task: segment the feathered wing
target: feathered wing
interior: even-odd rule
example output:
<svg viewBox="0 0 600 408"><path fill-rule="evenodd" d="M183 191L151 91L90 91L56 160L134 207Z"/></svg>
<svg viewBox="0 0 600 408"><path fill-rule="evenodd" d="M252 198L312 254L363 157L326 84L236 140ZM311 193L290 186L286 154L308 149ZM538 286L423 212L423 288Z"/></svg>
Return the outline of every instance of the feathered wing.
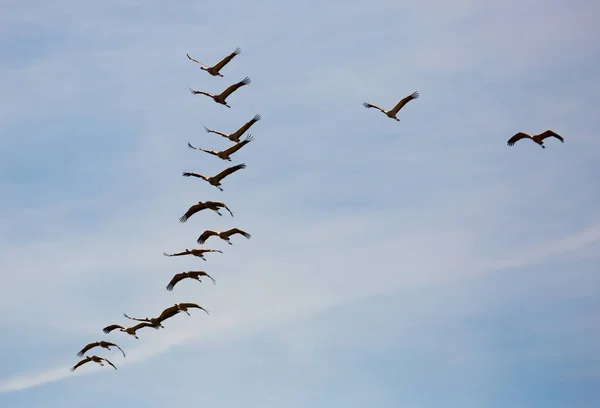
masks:
<svg viewBox="0 0 600 408"><path fill-rule="evenodd" d="M230 137L229 136L228 134L218 131L213 130L206 127L203 128L209 133L214 133L222 136L226 138Z"/></svg>
<svg viewBox="0 0 600 408"><path fill-rule="evenodd" d="M237 55L241 52L241 48L237 47L234 52L233 52L224 58L218 63L213 67L217 72L219 71Z"/></svg>
<svg viewBox="0 0 600 408"><path fill-rule="evenodd" d="M158 318L161 322L165 320L174 316L180 312L179 307L178 309L177 305L173 305L163 310Z"/></svg>
<svg viewBox="0 0 600 408"><path fill-rule="evenodd" d="M394 115L396 115L400 109L406 105L411 100L419 98L419 94L417 90L415 92L399 101L396 105L391 111Z"/></svg>
<svg viewBox="0 0 600 408"><path fill-rule="evenodd" d="M232 85L231 85L223 91L220 95L223 99L225 99L232 93L241 87L250 83L252 81L251 80L248 76L241 81Z"/></svg>
<svg viewBox="0 0 600 408"><path fill-rule="evenodd" d="M197 240L198 244L202 245L203 244L205 243L207 239L211 236L218 235L218 232L211 230L206 230L201 234Z"/></svg>
<svg viewBox="0 0 600 408"><path fill-rule="evenodd" d="M109 342L103 341L105 342L100 342L107 346L113 346L119 349L122 353L125 358L126 356L126 355L124 351L116 344L111 342Z"/></svg>
<svg viewBox="0 0 600 408"><path fill-rule="evenodd" d="M90 357L86 357L85 359L81 360L69 370L74 371L77 369L77 368L86 363L92 360L92 358Z"/></svg>
<svg viewBox="0 0 600 408"><path fill-rule="evenodd" d="M107 334L116 329L124 329L126 328L122 326L117 324L112 324L114 325L110 325L104 328L103 329L102 331Z"/></svg>
<svg viewBox="0 0 600 408"><path fill-rule="evenodd" d="M223 153L224 153L228 156L234 153L253 140L253 138L251 134L249 134L244 140L233 145L223 151Z"/></svg>
<svg viewBox="0 0 600 408"><path fill-rule="evenodd" d="M99 343L97 342L92 342L94 343L90 343L83 348L82 350L77 353L77 356L82 357L83 357L83 353L84 354L89 350L99 345Z"/></svg>
<svg viewBox="0 0 600 408"><path fill-rule="evenodd" d="M518 141L525 138L530 138L530 135L527 134L522 132L518 132L507 141L507 145L510 146L512 146Z"/></svg>
<svg viewBox="0 0 600 408"><path fill-rule="evenodd" d="M199 150L199 149L193 146L188 142L187 144L189 148L197 150Z"/></svg>
<svg viewBox="0 0 600 408"><path fill-rule="evenodd" d="M207 68L209 67L205 65L196 60L189 56L190 55L186 53L186 55L188 59L205 68Z"/></svg>
<svg viewBox="0 0 600 408"><path fill-rule="evenodd" d="M179 222L185 223L191 216L200 211L206 208L203 204L199 203L193 205L188 209L184 215L179 218Z"/></svg>
<svg viewBox="0 0 600 408"><path fill-rule="evenodd" d="M179 253L168 254L165 252L163 252L163 255L166 256L170 257L177 256L182 256L190 254L190 252L186 250L187 251L177 252Z"/></svg>
<svg viewBox="0 0 600 408"><path fill-rule="evenodd" d="M551 130L546 130L539 135L541 140L542 140L549 137L554 137L561 141L563 144L565 139L553 131Z"/></svg>
<svg viewBox="0 0 600 408"><path fill-rule="evenodd" d="M220 181L229 175L241 169L247 168L245 164L240 164L228 168L222 171L213 177L214 180L219 181Z"/></svg>
<svg viewBox="0 0 600 408"><path fill-rule="evenodd" d="M193 275L192 274L197 277L201 276L205 276L212 280L214 285L216 282L214 278L204 271L191 271L187 273L191 275Z"/></svg>
<svg viewBox="0 0 600 408"><path fill-rule="evenodd" d="M154 326L150 323L146 322L141 322L130 328L131 329L135 332L140 329L144 327L152 327Z"/></svg>
<svg viewBox="0 0 600 408"><path fill-rule="evenodd" d="M109 364L111 366L116 370L117 370L116 366L110 361L107 359L103 357L100 357L101 359L102 360Z"/></svg>
<svg viewBox="0 0 600 408"><path fill-rule="evenodd" d="M226 235L229 236L231 236L235 234L240 234L249 239L251 238L251 235L248 233L240 229L236 228L232 228L232 229L226 231Z"/></svg>
<svg viewBox="0 0 600 408"><path fill-rule="evenodd" d="M251 120L246 123L235 132L233 134L229 135L229 138L234 141L239 141L239 138L255 123L261 119L261 115L260 114L256 114Z"/></svg>
<svg viewBox="0 0 600 408"><path fill-rule="evenodd" d="M150 320L147 318L135 318L131 317L124 313L123 315L128 319L141 322L147 322Z"/></svg>
<svg viewBox="0 0 600 408"><path fill-rule="evenodd" d="M167 290L172 291L175 285L180 281L188 277L188 274L184 272L185 273L181 273L175 274L167 286Z"/></svg>
<svg viewBox="0 0 600 408"><path fill-rule="evenodd" d="M200 94L211 97L211 98L215 96L215 95L202 90L194 90L190 88L190 92L194 95Z"/></svg>
<svg viewBox="0 0 600 408"><path fill-rule="evenodd" d="M382 108L376 105L365 102L363 102L363 106L366 108L374 108L381 111L381 112L386 113L386 111Z"/></svg>
<svg viewBox="0 0 600 408"><path fill-rule="evenodd" d="M182 176L187 177L193 176L194 177L200 178L204 180L207 180L207 177L201 174L192 172L184 172L183 171Z"/></svg>
<svg viewBox="0 0 600 408"><path fill-rule="evenodd" d="M195 303L181 303L178 305L182 308L188 308L186 309L192 308L196 308L200 309L204 311L208 314L210 314L207 310Z"/></svg>

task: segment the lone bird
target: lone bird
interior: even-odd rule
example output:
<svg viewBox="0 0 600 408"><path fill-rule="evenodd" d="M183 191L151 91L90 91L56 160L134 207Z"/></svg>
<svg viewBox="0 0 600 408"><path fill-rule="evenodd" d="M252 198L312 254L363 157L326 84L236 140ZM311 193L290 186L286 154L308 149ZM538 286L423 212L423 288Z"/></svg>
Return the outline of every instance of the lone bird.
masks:
<svg viewBox="0 0 600 408"><path fill-rule="evenodd" d="M241 81L232 85L231 85L219 94L212 94L205 91L200 90L196 90L190 89L191 93L194 95L200 94L208 96L212 98L215 102L226 106L230 108L232 107L226 103L226 99L228 96L239 88L245 85L250 84L251 80L248 76Z"/></svg>
<svg viewBox="0 0 600 408"><path fill-rule="evenodd" d="M366 108L375 108L379 110L384 113L388 117L400 121L396 116L401 108L405 105L410 101L419 97L419 94L416 90L415 92L399 101L395 107L391 110L387 111L380 107L363 101L363 106Z"/></svg>
<svg viewBox="0 0 600 408"><path fill-rule="evenodd" d="M232 217L234 216L230 209L222 202L208 201L203 202L199 200L199 202L191 206L183 216L179 218L179 221L183 223L185 222L194 214L205 209L209 209L214 211L220 216L222 216L218 209L220 208L224 208L230 213Z"/></svg>
<svg viewBox="0 0 600 408"><path fill-rule="evenodd" d="M186 53L187 58L200 66L200 70L201 69L209 73L210 75L215 76L224 77L219 71L227 64L237 55L241 52L241 48L237 47L234 52L233 52L221 60L220 62L213 66L209 67L192 58Z"/></svg>
<svg viewBox="0 0 600 408"><path fill-rule="evenodd" d="M95 347L100 347L104 348L108 350L112 350L109 348L112 346L118 348L122 353L125 358L125 354L124 352L118 345L110 342L104 341L96 341L98 342L93 342L86 345L81 351L77 353L77 356L82 357L83 357L84 352L85 353L89 350Z"/></svg>
<svg viewBox="0 0 600 408"><path fill-rule="evenodd" d="M261 119L261 114L256 114L253 118L233 133L229 134L209 129L206 127L204 127L207 133L214 133L222 136L234 142L240 142L241 137L252 125Z"/></svg>
<svg viewBox="0 0 600 408"><path fill-rule="evenodd" d="M184 251L172 254L163 253L164 256L170 256L168 257L176 256L193 255L201 258L206 261L206 260L203 255L205 253L212 252L216 252L221 253L223 252L219 250L207 249L203 249L197 248L199 249L193 249L191 250L187 249Z"/></svg>
<svg viewBox="0 0 600 408"><path fill-rule="evenodd" d="M231 174L241 169L247 168L245 164L241 164L234 166L230 167L222 171L216 175L211 177L205 176L199 173L187 172L182 173L183 177L188 177L192 176L200 178L206 181L210 184L216 187L223 192L223 190L220 183L222 179Z"/></svg>
<svg viewBox="0 0 600 408"><path fill-rule="evenodd" d="M543 142L544 139L550 137L554 137L564 143L564 139L558 134L551 130L547 130L539 134L531 135L521 132L517 133L508 140L507 145L512 146L518 141L522 139L530 139L539 145L544 149L545 149Z"/></svg>
<svg viewBox="0 0 600 408"><path fill-rule="evenodd" d="M162 328L164 329L162 322L169 318L171 318L180 311L171 307L162 311L160 315L156 318L135 318L131 317L126 314L124 314L125 317L131 320L150 323L155 329Z"/></svg>
<svg viewBox="0 0 600 408"><path fill-rule="evenodd" d="M136 331L144 327L153 327L153 325L149 323L145 322L144 322L131 327L127 327L127 328L117 324L115 324L108 326L103 329L103 332L107 334L116 329L119 329L119 331L124 332L136 338L136 339L140 339L139 338L136 333Z"/></svg>
<svg viewBox="0 0 600 408"><path fill-rule="evenodd" d="M231 161L230 155L234 153L253 140L253 136L249 134L246 139L233 145L226 149L221 151L217 151L200 148L193 147L188 141L188 147L192 149L199 150L213 155L218 157L223 160Z"/></svg>
<svg viewBox="0 0 600 408"><path fill-rule="evenodd" d="M73 371L82 365L88 362L92 361L99 364L100 366L104 366L104 365L102 361L106 362L116 370L118 369L108 359L94 355L93 356L89 356L84 359L80 360L76 365L71 368L71 371Z"/></svg>
<svg viewBox="0 0 600 408"><path fill-rule="evenodd" d="M199 244L203 244L208 238L212 236L216 236L227 242L228 244L233 245L230 241L230 236L237 234L241 234L248 239L252 238L250 234L237 228L233 228L228 230L219 232L220 231L207 230L200 235L197 241Z"/></svg>
<svg viewBox="0 0 600 408"><path fill-rule="evenodd" d="M190 271L186 272L182 272L175 275L171 280L167 286L167 290L172 291L175 285L180 281L187 278L195 280L202 282L199 278L201 276L205 276L209 278L213 281L213 284L217 284L216 283L215 279L210 276L210 275L203 271Z"/></svg>

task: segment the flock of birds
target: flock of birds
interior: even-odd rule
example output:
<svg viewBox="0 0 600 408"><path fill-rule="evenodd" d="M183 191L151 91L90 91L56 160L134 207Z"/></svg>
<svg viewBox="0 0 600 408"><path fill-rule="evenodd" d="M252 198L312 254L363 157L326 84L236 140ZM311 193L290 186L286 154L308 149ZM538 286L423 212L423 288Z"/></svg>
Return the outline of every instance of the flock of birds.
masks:
<svg viewBox="0 0 600 408"><path fill-rule="evenodd" d="M209 314L207 310L195 303L188 302L175 304L163 310L157 318L136 318L123 314L128 319L139 323L128 327L118 324L113 324L104 328L103 332L107 334L117 329L138 339L137 331L146 327L151 327L155 329L164 328L162 322L182 312L190 315L188 310L195 308L202 310ZM188 142L188 148L208 153L226 161L231 161L231 156L254 139L249 133L244 140L240 138L262 117L257 114L233 133L225 133L205 128L206 132L217 134L235 143L225 150L217 151L195 147ZM228 87L219 94L214 94L201 90L189 89L193 95L204 95L210 97L217 103L231 108L226 99L235 91L251 82L249 76ZM184 223L193 215L203 210L211 210L222 216L220 209L226 209L233 218L233 213L223 202L213 201L199 201L188 209L184 215L179 218L180 222ZM226 168L214 176L208 176L193 172L183 172L182 176L200 178L222 191L221 183L224 178L246 167L244 163ZM551 130L547 130L541 133L532 135L522 132L518 132L507 141L507 146L512 146L518 141L524 139L530 139L545 149L544 140L549 137L554 137L564 143L564 138ZM234 228L224 231L206 230L197 239L197 244L202 245L211 237L217 237L232 245L230 240L233 235L239 234L249 239L252 235L238 228ZM368 109L373 108L379 110L389 118L399 121L397 117L400 110L409 102L420 97L417 91L400 100L391 110L386 110L376 105L364 101L363 106ZM189 60L199 65L200 69L215 77L223 77L220 71L241 51L239 47L214 66L207 66L194 59L186 54ZM167 290L172 291L177 283L188 278L199 282L201 277L207 277L216 285L216 281L207 273L201 270L176 273L167 286ZM170 254L162 253L168 257L192 255L206 260L205 253L223 253L219 250L203 248L196 248ZM88 351L96 347L104 348L108 350L112 347L118 348L125 358L125 353L117 344L106 341L96 341L85 346L76 354L81 358ZM91 361L103 366L105 362L117 370L116 366L106 358L94 355L84 357L70 369L73 371L84 364Z"/></svg>
<svg viewBox="0 0 600 408"><path fill-rule="evenodd" d="M117 330L138 339L137 332L143 328L164 328L162 322L182 312L190 316L189 309L200 309L209 314L207 310L195 303L186 302L175 304L165 309L156 317L145 318L131 317L124 313L124 317L137 323L130 326L115 324L104 327L103 332L107 334ZM223 151L217 151L195 147L188 142L188 148L208 153L226 161L231 161L231 155L252 141L253 137L249 134L242 140L241 138L251 126L261 119L261 115L257 114L235 132L229 134L205 128L206 132L217 134L235 143ZM97 347L109 350L113 347L119 349L124 358L126 353L117 344L107 341L96 341L86 345L76 354L81 360L71 368L71 372L90 361L103 366L105 362L116 370L116 366L105 357L94 355L83 356L89 351ZM234 214L227 205L219 201L200 201L192 206L178 219L183 224L193 215L204 210L211 210L222 217L221 209L227 210L233 218ZM238 228L232 228L224 231L208 230L204 231L197 239L197 244L202 245L211 237L217 237L231 245L231 237L238 234L248 239L252 238L250 234ZM243 163L227 168L212 177L192 172L184 172L182 176L200 178L222 191L221 183L224 178L239 170L243 169L247 166ZM241 87L250 83L250 78L246 77L241 81L228 87L218 95L199 90L190 90L193 95L203 94L210 97L217 103L230 107L226 100L232 93ZM201 282L201 277L206 277L216 284L216 280L206 272L201 270L176 273L165 288L171 292L179 282L188 279ZM188 59L199 65L201 69L216 77L224 77L219 71L242 51L238 48L211 68L186 55ZM206 261L205 254L210 253L223 253L219 250L204 248L194 248L170 254L162 253L167 257L192 255Z"/></svg>

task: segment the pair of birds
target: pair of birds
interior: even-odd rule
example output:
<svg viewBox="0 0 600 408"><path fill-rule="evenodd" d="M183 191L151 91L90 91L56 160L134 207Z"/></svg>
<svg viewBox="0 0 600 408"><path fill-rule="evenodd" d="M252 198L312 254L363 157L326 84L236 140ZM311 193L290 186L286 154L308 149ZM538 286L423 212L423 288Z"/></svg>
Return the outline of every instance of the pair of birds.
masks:
<svg viewBox="0 0 600 408"><path fill-rule="evenodd" d="M225 100L234 92L241 87L251 83L251 79L246 76L243 80L231 85L221 92L222 93L216 94L211 93L201 90L196 90L190 89L190 91L194 96L199 94L207 96L211 98L217 103L231 108L231 106ZM219 71L237 55L242 51L238 46L234 51L215 65L210 67L205 65L194 59L187 54L188 59L199 65L201 69L209 73L210 75L215 76L224 77Z"/></svg>

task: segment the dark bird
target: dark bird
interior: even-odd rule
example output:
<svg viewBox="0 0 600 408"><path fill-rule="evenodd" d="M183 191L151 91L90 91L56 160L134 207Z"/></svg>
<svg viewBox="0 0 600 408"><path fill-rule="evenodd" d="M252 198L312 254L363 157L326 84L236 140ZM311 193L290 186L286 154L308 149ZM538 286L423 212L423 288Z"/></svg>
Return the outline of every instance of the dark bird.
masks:
<svg viewBox="0 0 600 408"><path fill-rule="evenodd" d="M214 211L220 216L222 216L218 209L220 208L224 208L230 213L232 217L234 216L230 209L222 202L208 201L203 202L199 201L198 203L191 206L183 216L179 218L179 221L183 223L185 222L194 214L205 209L209 209Z"/></svg>
<svg viewBox="0 0 600 408"><path fill-rule="evenodd" d="M84 353L85 353L89 350L95 347L100 347L104 348L108 350L112 350L109 348L112 346L118 348L122 353L125 358L125 354L123 350L116 344L110 342L104 341L98 341L96 342L90 343L84 347L81 351L77 353L77 356L82 357Z"/></svg>
<svg viewBox="0 0 600 408"><path fill-rule="evenodd" d="M108 326L103 329L103 332L107 334L116 329L119 329L119 331L124 332L136 338L136 339L140 339L139 338L136 333L136 331L144 327L153 327L153 325L146 322L144 322L131 327L127 327L127 328L117 324L115 324Z"/></svg>
<svg viewBox="0 0 600 408"><path fill-rule="evenodd" d="M415 92L399 101L395 107L389 111L387 111L380 107L366 102L363 103L363 106L367 108L375 108L379 110L384 113L388 117L400 121L396 116L399 110L410 101L419 97L419 94L416 90Z"/></svg>
<svg viewBox="0 0 600 408"><path fill-rule="evenodd" d="M223 160L231 161L230 155L234 153L240 149L249 142L253 140L253 136L249 134L246 139L233 145L226 149L221 151L217 151L200 148L193 147L188 141L188 147L192 149L199 150L213 155L218 157Z"/></svg>
<svg viewBox="0 0 600 408"><path fill-rule="evenodd" d="M187 278L195 280L202 282L199 278L201 276L205 276L209 278L213 281L213 284L217 284L216 283L215 279L210 276L210 275L203 271L187 271L189 272L184 272L176 274L172 279L167 286L167 290L172 291L175 285L180 281Z"/></svg>
<svg viewBox="0 0 600 408"><path fill-rule="evenodd" d="M95 356L89 356L79 361L76 365L71 368L71 371L73 371L82 365L88 362L92 361L99 364L100 366L104 366L103 361L105 361L106 362L116 370L117 370L116 366L107 359L102 357L97 356L93 355Z"/></svg>
<svg viewBox="0 0 600 408"><path fill-rule="evenodd" d="M232 85L231 85L219 94L213 94L200 90L196 90L190 89L191 93L194 95L200 94L208 96L212 98L215 102L226 106L230 108L232 107L226 103L226 98L235 91L239 88L243 86L251 83L251 80L248 76L241 81Z"/></svg>
<svg viewBox="0 0 600 408"><path fill-rule="evenodd" d="M160 315L156 318L135 318L131 317L126 314L124 314L125 317L131 320L150 323L155 329L164 328L162 322L169 318L171 318L180 311L171 307L162 311Z"/></svg>
<svg viewBox="0 0 600 408"><path fill-rule="evenodd" d="M187 249L184 251L172 254L163 253L164 256L170 256L168 257L176 256L193 255L197 257L199 257L206 261L203 254L205 253L214 252L222 253L223 252L219 250L207 249L203 249L197 248L199 249L193 249L191 250Z"/></svg>
<svg viewBox="0 0 600 408"><path fill-rule="evenodd" d="M227 64L237 55L241 52L241 48L237 47L234 52L233 52L224 58L217 64L211 67L209 67L190 57L189 54L186 54L187 58L192 61L199 65L201 69L209 73L210 75L224 77L219 71Z"/></svg>
<svg viewBox="0 0 600 408"><path fill-rule="evenodd" d="M233 245L230 241L230 236L237 234L241 234L248 239L252 238L250 234L237 228L233 228L228 230L219 232L220 231L207 230L200 235L197 241L200 244L204 244L207 239L212 236L216 236L227 242L228 244Z"/></svg>
<svg viewBox="0 0 600 408"><path fill-rule="evenodd" d="M220 183L222 179L235 172L241 169L247 168L245 164L240 164L228 168L222 171L216 175L209 177L198 173L188 172L181 173L184 177L188 177L192 176L203 179L220 190L223 191Z"/></svg>
<svg viewBox="0 0 600 408"><path fill-rule="evenodd" d="M507 143L508 146L512 146L518 141L522 139L530 139L545 149L543 142L544 139L550 137L554 137L564 143L564 139L558 134L551 130L547 130L539 134L531 135L521 132L517 133L508 140Z"/></svg>
<svg viewBox="0 0 600 408"><path fill-rule="evenodd" d="M206 132L213 133L220 135L234 142L240 142L241 137L252 125L261 119L261 114L256 114L253 118L233 133L229 134L209 129L205 127Z"/></svg>

